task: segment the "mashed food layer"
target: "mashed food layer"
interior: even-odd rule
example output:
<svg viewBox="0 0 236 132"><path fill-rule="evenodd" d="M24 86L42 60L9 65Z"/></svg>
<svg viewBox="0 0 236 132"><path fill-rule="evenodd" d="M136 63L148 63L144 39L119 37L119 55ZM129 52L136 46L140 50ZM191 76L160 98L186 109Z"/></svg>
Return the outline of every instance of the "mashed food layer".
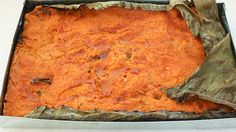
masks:
<svg viewBox="0 0 236 132"><path fill-rule="evenodd" d="M200 113L208 110L217 109L220 107L213 103L201 100L197 98L193 98L181 104L167 97L164 89L170 88L181 84L203 63L205 58L204 51L201 41L193 36L179 12L175 10L159 12L155 11L145 11L138 9L135 10L112 7L98 11L84 7L77 10L61 10L39 6L25 16L25 21L22 35L22 39L17 45L12 63L8 85L8 90L5 99L4 115L21 116L30 112L38 106L44 105L54 108L64 105L80 110L92 110L96 109L106 111L118 110L139 111L145 112L165 110L172 111L179 111Z"/></svg>

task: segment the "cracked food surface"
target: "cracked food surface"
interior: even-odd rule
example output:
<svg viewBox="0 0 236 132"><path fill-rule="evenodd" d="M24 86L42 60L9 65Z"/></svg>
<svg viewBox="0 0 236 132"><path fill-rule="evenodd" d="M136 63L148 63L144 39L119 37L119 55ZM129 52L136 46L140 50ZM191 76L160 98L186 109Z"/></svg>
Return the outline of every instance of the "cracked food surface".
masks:
<svg viewBox="0 0 236 132"><path fill-rule="evenodd" d="M44 105L54 108L64 105L81 110L90 110L97 109L106 111L119 110L126 110L131 111L135 110L145 112L165 110L174 111L194 112L199 113L209 110L221 108L219 105L193 97L193 98L181 104L167 97L163 89L170 88L181 84L204 62L205 56L201 40L192 35L181 15L177 10L165 11L161 12L155 11L145 11L138 9L135 10L112 7L98 11L84 7L77 10L59 10L47 7L38 6L31 12L26 14L22 39L17 45L12 63L8 85L8 90L5 99L4 115L21 116L30 112L38 106Z"/></svg>

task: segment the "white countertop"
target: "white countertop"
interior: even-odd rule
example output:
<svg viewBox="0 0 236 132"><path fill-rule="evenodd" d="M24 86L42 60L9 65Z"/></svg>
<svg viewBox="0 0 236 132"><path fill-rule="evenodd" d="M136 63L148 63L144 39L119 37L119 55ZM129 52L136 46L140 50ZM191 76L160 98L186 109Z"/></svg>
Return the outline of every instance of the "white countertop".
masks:
<svg viewBox="0 0 236 132"><path fill-rule="evenodd" d="M24 0L1 0L0 5L0 90L1 92L1 88L8 60L8 56L9 56L13 38L20 15L23 6ZM231 33L233 37L233 40L236 44L236 15L235 17L236 9L236 0L217 0L217 2L224 2L226 6L226 13L231 32ZM23 132L29 132L27 131L34 132L42 132L47 131L45 132L62 131L77 131L75 130L66 130L46 129L26 129L20 128L22 129L10 128L0 128L0 132L16 132L20 131ZM221 129L216 129L218 130L201 130L201 131L208 132L212 131L217 132L225 132L223 131L231 132L235 132L236 130L236 129L229 129L225 130ZM95 131L99 131L97 130L79 130L82 131L91 131L89 132ZM126 130L111 130L119 132L123 131L128 131ZM191 131L189 130L180 130L178 131L184 132ZM175 131L177 130L164 130L166 131ZM102 131L112 131L110 130L99 130ZM134 131L144 131L142 130L131 130ZM156 131L154 130L145 130L148 131ZM198 131L200 130L190 130L193 131Z"/></svg>

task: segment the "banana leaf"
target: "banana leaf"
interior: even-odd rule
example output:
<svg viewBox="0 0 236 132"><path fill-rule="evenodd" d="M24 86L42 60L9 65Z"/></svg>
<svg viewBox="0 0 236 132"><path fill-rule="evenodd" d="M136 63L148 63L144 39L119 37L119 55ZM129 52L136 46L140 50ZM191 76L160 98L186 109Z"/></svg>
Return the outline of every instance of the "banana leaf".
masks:
<svg viewBox="0 0 236 132"><path fill-rule="evenodd" d="M203 99L222 104L224 104L233 108L236 109L236 65L235 61L234 54L231 47L231 41L229 33L220 43L213 47L213 48L210 52L210 54L204 63L196 73L186 81L186 83L181 86L167 90L168 96L172 98L177 100L178 102L182 102L190 95L196 95Z"/></svg>
<svg viewBox="0 0 236 132"><path fill-rule="evenodd" d="M95 110L89 111L83 111L70 108L65 106L55 109L48 108L47 106L40 106L30 113L24 116L29 118L44 119L64 120L83 121L155 121L176 120L184 120L203 119L226 118L235 117L236 113L230 112L226 112L223 110L211 111L207 111L203 113L199 114L195 113L179 112L161 111L155 112L139 112L133 111L135 112L123 111L111 111L111 112Z"/></svg>

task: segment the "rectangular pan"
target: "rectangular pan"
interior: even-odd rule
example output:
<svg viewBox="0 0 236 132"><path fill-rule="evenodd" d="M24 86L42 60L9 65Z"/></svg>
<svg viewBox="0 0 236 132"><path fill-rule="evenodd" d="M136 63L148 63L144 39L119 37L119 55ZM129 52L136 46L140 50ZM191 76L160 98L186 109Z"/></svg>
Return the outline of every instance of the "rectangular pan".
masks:
<svg viewBox="0 0 236 132"><path fill-rule="evenodd" d="M21 38L21 33L23 29L24 21L24 15L29 12L33 10L35 6L41 5L60 4L70 4L89 3L103 1L109 1L107 0L26 0L22 11L14 37L9 58L8 63L5 74L4 82L2 88L2 93L0 103L0 126L5 127L16 127L39 128L80 128L82 129L91 128L110 129L108 128L117 129L191 129L202 128L206 129L229 128L236 128L235 123L236 125L236 118L221 119L199 120L177 121L141 122L108 122L74 121L49 120L39 119L32 119L21 117L17 117L3 116L3 107L5 95L7 91L8 79L12 60L15 48L18 42ZM225 8L224 3L217 3L220 21L228 34L230 32L225 13ZM124 0L126 1L140 3L166 4L170 2L167 0ZM236 51L232 41L232 46L235 52Z"/></svg>

